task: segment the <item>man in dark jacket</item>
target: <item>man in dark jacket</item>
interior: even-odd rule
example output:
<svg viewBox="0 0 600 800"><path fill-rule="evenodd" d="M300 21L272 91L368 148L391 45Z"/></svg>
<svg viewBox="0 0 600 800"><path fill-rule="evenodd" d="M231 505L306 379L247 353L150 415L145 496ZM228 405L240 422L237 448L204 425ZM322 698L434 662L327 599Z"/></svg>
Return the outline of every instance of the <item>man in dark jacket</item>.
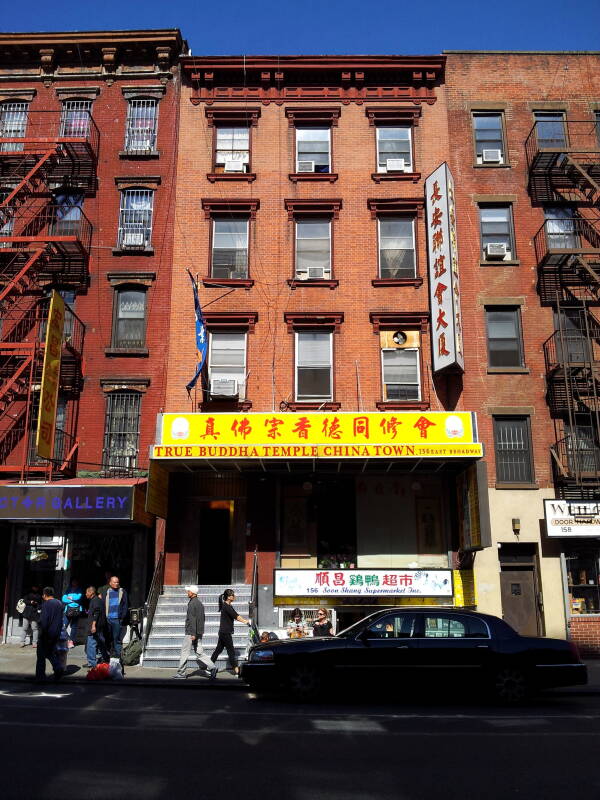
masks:
<svg viewBox="0 0 600 800"><path fill-rule="evenodd" d="M86 657L87 661L86 666L90 668L95 667L98 661L98 653L102 662L108 662L109 660L104 633L106 625L106 618L103 600L97 596L96 589L93 585L86 589L86 597L89 601L87 619Z"/></svg>
<svg viewBox="0 0 600 800"><path fill-rule="evenodd" d="M21 631L21 647L27 647L27 636L31 633L31 644L36 648L38 639L38 625L42 600L38 585L33 585L28 593L23 598L25 604L25 608L23 612L23 625Z"/></svg>
<svg viewBox="0 0 600 800"><path fill-rule="evenodd" d="M187 661L193 652L200 668L211 671L215 669L215 665L208 656L204 654L201 641L204 633L205 621L205 614L204 607L198 596L198 586L190 585L185 587L189 599L185 624L185 636L182 644L178 671L172 678L184 679L187 677L186 670Z"/></svg>
<svg viewBox="0 0 600 800"><path fill-rule="evenodd" d="M59 680L64 672L57 658L56 649L63 626L63 606L61 602L54 598L54 589L46 586L43 590L43 600L39 623L40 633L37 650L36 673L36 680L41 682L45 680L45 660L49 660L53 668L55 680Z"/></svg>

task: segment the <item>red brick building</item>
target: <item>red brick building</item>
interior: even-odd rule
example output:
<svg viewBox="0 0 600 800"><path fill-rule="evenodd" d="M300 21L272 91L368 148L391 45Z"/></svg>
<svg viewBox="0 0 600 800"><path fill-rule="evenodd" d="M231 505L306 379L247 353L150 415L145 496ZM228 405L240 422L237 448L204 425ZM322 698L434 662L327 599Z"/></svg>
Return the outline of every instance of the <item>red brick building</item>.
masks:
<svg viewBox="0 0 600 800"><path fill-rule="evenodd" d="M2 563L9 563L5 610L10 618L15 601L31 582L53 585L59 592L70 578L103 584L106 570L119 572L135 603L142 603L154 560L154 519L144 512L148 446L153 440L156 415L164 405L173 235L171 207L174 199L180 82L177 60L185 45L178 30L6 35L0 36L0 271L2 314L1 441L2 501ZM48 460L39 456L36 440L49 302L52 289L61 294L67 306L62 339L56 427ZM9 619L8 637L19 632Z"/></svg>
<svg viewBox="0 0 600 800"><path fill-rule="evenodd" d="M451 437L478 442L459 371L433 372L427 248L431 220L427 220L425 179L449 159L443 57L253 57L183 57L175 245L172 284L168 389L153 456L172 472L165 544L167 585L193 581L213 585L250 582L255 548L267 624L276 625L268 600L277 567L281 581L305 573L310 581L350 582L350 574L330 570L375 570L363 580L392 585L400 569L406 585L433 570L444 590L419 589L328 599L341 621L366 612L373 604L407 601L403 594L416 594L416 602L473 605L469 570L459 571L457 551L463 547L462 566L469 567L471 546L482 546L479 517L469 532L457 500L469 490L477 507L477 480L473 456L456 457ZM206 366L189 398L185 387L195 373L194 312L188 268L196 278L209 340ZM295 601L298 591L278 592L276 607L326 602L327 589ZM431 442L444 444L419 456L419 447ZM445 349L437 325L435 351ZM409 442L408 449L393 450L395 442ZM464 542L470 532L478 542Z"/></svg>

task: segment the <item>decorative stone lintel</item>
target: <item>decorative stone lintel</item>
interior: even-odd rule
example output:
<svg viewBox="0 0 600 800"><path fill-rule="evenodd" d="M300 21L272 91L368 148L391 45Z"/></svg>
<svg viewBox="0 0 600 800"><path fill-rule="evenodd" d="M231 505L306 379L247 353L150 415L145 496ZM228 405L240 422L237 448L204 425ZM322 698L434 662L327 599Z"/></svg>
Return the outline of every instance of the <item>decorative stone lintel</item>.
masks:
<svg viewBox="0 0 600 800"><path fill-rule="evenodd" d="M299 107L286 107L285 112L290 127L303 124L308 125L320 124L329 125L336 127L341 113L341 107L322 107L318 106L312 107Z"/></svg>
<svg viewBox="0 0 600 800"><path fill-rule="evenodd" d="M329 328L338 333L344 320L344 312L284 312L284 319L290 332L300 329Z"/></svg>
<svg viewBox="0 0 600 800"><path fill-rule="evenodd" d="M150 286L156 278L156 272L129 271L121 271L117 272L107 272L107 278L112 287L124 284L138 284L146 286Z"/></svg>
<svg viewBox="0 0 600 800"><path fill-rule="evenodd" d="M247 125L251 127L256 127L261 114L261 109L258 107L230 107L226 108L218 107L206 107L205 112L208 127L213 127L217 124L232 124Z"/></svg>
<svg viewBox="0 0 600 800"><path fill-rule="evenodd" d="M0 87L0 102L7 100L22 100L27 102L31 102L37 93L37 88L10 88Z"/></svg>
<svg viewBox="0 0 600 800"><path fill-rule="evenodd" d="M295 216L304 215L308 215L312 216L317 215L331 215L334 219L338 219L340 210L342 207L342 199L316 199L312 200L304 199L289 198L284 200L285 207L288 213L288 219L293 220Z"/></svg>
<svg viewBox="0 0 600 800"><path fill-rule="evenodd" d="M428 311L414 311L409 312L371 312L369 316L371 324L373 325L374 333L378 335L381 329L404 329L418 329L423 333L427 332L430 315Z"/></svg>
<svg viewBox="0 0 600 800"><path fill-rule="evenodd" d="M208 312L204 311L203 314L207 328L210 330L218 330L235 328L248 330L249 332L253 332L256 323L258 319L258 312Z"/></svg>
<svg viewBox="0 0 600 800"><path fill-rule="evenodd" d="M150 377L141 377L119 376L117 377L112 377L100 378L100 383L102 390L106 393L116 391L136 391L144 393L150 385L151 381Z"/></svg>
<svg viewBox="0 0 600 800"><path fill-rule="evenodd" d="M371 198L366 201L371 214L371 218L375 219L379 216L386 214L390 215L407 214L415 215L419 219L423 219L425 200L424 198L385 198L377 199Z"/></svg>
<svg viewBox="0 0 600 800"><path fill-rule="evenodd" d="M55 89L58 99L62 101L70 99L83 99L94 100L99 95L101 90L100 87L80 86L78 87L56 87Z"/></svg>
<svg viewBox="0 0 600 800"><path fill-rule="evenodd" d="M377 124L401 124L418 126L422 111L421 106L413 106L409 107L375 107L369 106L365 108L365 113L369 121L369 126L374 126Z"/></svg>
<svg viewBox="0 0 600 800"><path fill-rule="evenodd" d="M217 214L230 214L249 215L250 219L254 220L256 216L256 212L260 206L260 201L257 199L240 199L206 198L201 201L206 220Z"/></svg>
<svg viewBox="0 0 600 800"><path fill-rule="evenodd" d="M145 97L160 100L164 95L166 91L166 87L161 84L159 85L149 85L125 86L121 87L121 90L125 99L128 100L136 98Z"/></svg>
<svg viewBox="0 0 600 800"><path fill-rule="evenodd" d="M138 176L118 176L114 177L115 185L121 190L133 187L146 187L153 190L161 184L161 176L148 176L140 175Z"/></svg>

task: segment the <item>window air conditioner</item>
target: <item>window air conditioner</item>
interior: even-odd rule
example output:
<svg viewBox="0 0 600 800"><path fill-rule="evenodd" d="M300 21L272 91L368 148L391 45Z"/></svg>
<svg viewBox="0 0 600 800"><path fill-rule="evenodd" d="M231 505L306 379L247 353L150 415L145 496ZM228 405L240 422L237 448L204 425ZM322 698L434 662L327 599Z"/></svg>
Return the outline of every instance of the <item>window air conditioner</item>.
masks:
<svg viewBox="0 0 600 800"><path fill-rule="evenodd" d="M246 272L242 271L233 271L229 274L230 279L245 279L248 277L247 276Z"/></svg>
<svg viewBox="0 0 600 800"><path fill-rule="evenodd" d="M122 236L122 246L127 247L144 247L144 232L133 232L125 231Z"/></svg>
<svg viewBox="0 0 600 800"><path fill-rule="evenodd" d="M387 172L401 171L405 171L405 159L401 158L387 158L386 161L386 168Z"/></svg>
<svg viewBox="0 0 600 800"><path fill-rule="evenodd" d="M224 172L226 173L245 172L245 165L242 160L238 160L226 159L224 166Z"/></svg>
<svg viewBox="0 0 600 800"><path fill-rule="evenodd" d="M313 279L322 279L326 277L325 272L325 268L321 267L316 267L312 268L309 268L308 273L308 278Z"/></svg>
<svg viewBox="0 0 600 800"><path fill-rule="evenodd" d="M302 161L298 161L297 170L298 173L311 173L315 172L315 161L300 160Z"/></svg>
<svg viewBox="0 0 600 800"><path fill-rule="evenodd" d="M210 386L210 393L212 397L227 397L232 398L238 396L238 382L234 379L222 379L211 379Z"/></svg>
<svg viewBox="0 0 600 800"><path fill-rule="evenodd" d="M499 163L502 159L502 153L500 149L482 149L482 161L485 163Z"/></svg>
<svg viewBox="0 0 600 800"><path fill-rule="evenodd" d="M488 243L486 246L486 257L489 259L501 259L505 258L508 253L507 246L505 243Z"/></svg>

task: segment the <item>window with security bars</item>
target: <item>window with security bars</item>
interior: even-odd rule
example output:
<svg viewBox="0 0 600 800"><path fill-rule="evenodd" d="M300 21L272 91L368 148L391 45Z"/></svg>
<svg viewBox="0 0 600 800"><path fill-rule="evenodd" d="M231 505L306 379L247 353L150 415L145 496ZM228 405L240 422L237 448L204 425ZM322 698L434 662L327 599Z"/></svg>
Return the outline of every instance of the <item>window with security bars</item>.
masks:
<svg viewBox="0 0 600 800"><path fill-rule="evenodd" d="M411 128L407 126L398 127L384 126L378 126L376 130L377 142L378 172L388 172L401 171L410 172L412 168L412 153Z"/></svg>
<svg viewBox="0 0 600 800"><path fill-rule="evenodd" d="M509 483L532 483L534 479L530 432L530 422L529 417L499 417L494 417L494 433L496 468L496 478L498 482Z"/></svg>
<svg viewBox="0 0 600 800"><path fill-rule="evenodd" d="M212 254L211 265L211 277L229 279L246 279L248 275L248 233L249 219L213 219L213 228Z"/></svg>
<svg viewBox="0 0 600 800"><path fill-rule="evenodd" d="M224 398L228 397L245 399L246 370L246 346L247 336L245 332L211 332L209 342L209 357L208 361L210 394L214 397Z"/></svg>
<svg viewBox="0 0 600 800"><path fill-rule="evenodd" d="M60 137L67 137L86 138L89 134L92 100L80 100L72 99L63 101L61 118Z"/></svg>
<svg viewBox="0 0 600 800"><path fill-rule="evenodd" d="M313 220L296 220L296 279L322 279L331 277L331 222L327 219L317 219Z"/></svg>
<svg viewBox="0 0 600 800"><path fill-rule="evenodd" d="M384 401L401 401L420 400L419 349L389 349L385 348L381 350L383 383L384 392L383 397Z"/></svg>
<svg viewBox="0 0 600 800"><path fill-rule="evenodd" d="M332 332L303 331L296 333L296 401L327 401L332 399Z"/></svg>
<svg viewBox="0 0 600 800"><path fill-rule="evenodd" d="M151 246L153 206L154 191L145 189L126 189L121 192L121 199L118 238L118 247L122 248L143 249Z"/></svg>
<svg viewBox="0 0 600 800"><path fill-rule="evenodd" d="M158 103L156 99L131 99L128 103L128 111L126 125L125 148L126 152L152 152L156 150L158 113Z"/></svg>
<svg viewBox="0 0 600 800"><path fill-rule="evenodd" d="M135 390L111 392L107 394L103 458L103 469L108 472L132 469L136 467L139 450L139 432L141 405L141 394Z"/></svg>
<svg viewBox="0 0 600 800"><path fill-rule="evenodd" d="M544 149L559 149L567 147L567 140L564 113L560 112L549 113L545 112L535 112L534 117L536 124L536 134L538 147Z"/></svg>
<svg viewBox="0 0 600 800"><path fill-rule="evenodd" d="M330 128L305 127L307 128L296 128L296 173L306 172L325 173L331 173L331 165Z"/></svg>
<svg viewBox="0 0 600 800"><path fill-rule="evenodd" d="M381 278L399 279L404 278L412 278L416 276L416 265L414 235L414 219L401 217L393 218L387 217L378 219L379 239L379 274Z"/></svg>
<svg viewBox="0 0 600 800"><path fill-rule="evenodd" d="M112 347L122 349L139 349L145 347L146 320L146 290L134 287L123 287L115 290L115 306L113 324L113 334Z"/></svg>
<svg viewBox="0 0 600 800"><path fill-rule="evenodd" d="M0 104L0 139L24 138L26 134L28 118L29 103L25 102L9 102ZM0 152L17 152L24 150L24 143L20 142L15 142L5 141L0 143Z"/></svg>
<svg viewBox="0 0 600 800"><path fill-rule="evenodd" d="M524 367L524 358L519 307L486 307L485 311L488 349L488 362L490 367Z"/></svg>
<svg viewBox="0 0 600 800"><path fill-rule="evenodd" d="M216 130L215 169L219 172L247 172L250 156L250 130L247 126L241 127L224 127L218 126Z"/></svg>
<svg viewBox="0 0 600 800"><path fill-rule="evenodd" d="M505 163L503 127L503 115L499 112L479 112L473 114L473 128L476 160L477 164L483 164L491 166Z"/></svg>

